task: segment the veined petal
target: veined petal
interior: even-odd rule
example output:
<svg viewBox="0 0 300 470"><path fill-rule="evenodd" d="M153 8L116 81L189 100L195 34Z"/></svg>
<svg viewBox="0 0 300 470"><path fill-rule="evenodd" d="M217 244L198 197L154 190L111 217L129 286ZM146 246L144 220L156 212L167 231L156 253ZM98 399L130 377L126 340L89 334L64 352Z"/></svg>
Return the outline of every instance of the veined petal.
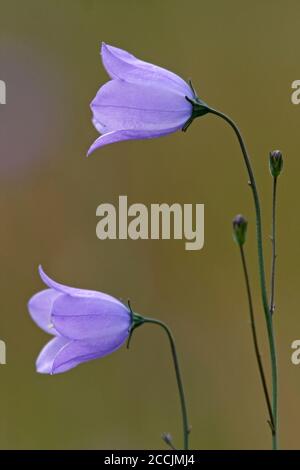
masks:
<svg viewBox="0 0 300 470"><path fill-rule="evenodd" d="M91 146L88 151L87 156L91 155L95 150L106 145L122 141L131 140L147 139L160 137L177 131L181 126L179 127L171 128L160 131L149 131L127 130L122 130L110 132L102 135L95 140Z"/></svg>
<svg viewBox="0 0 300 470"><path fill-rule="evenodd" d="M96 123L108 132L119 130L134 130L161 131L171 128L181 128L187 120L191 117L192 111L192 105L186 100L184 96L167 89L163 89L155 83L130 83L119 80L112 80L101 87L91 105Z"/></svg>
<svg viewBox="0 0 300 470"><path fill-rule="evenodd" d="M82 363L103 357L114 352L122 346L129 335L124 333L122 335L104 338L100 340L78 341L72 341L61 350L55 358L53 364L52 373L55 374L64 372Z"/></svg>
<svg viewBox="0 0 300 470"><path fill-rule="evenodd" d="M62 295L59 291L50 288L37 293L29 300L28 305L28 309L31 316L35 323L42 329L46 332L53 335L57 335L57 331L54 328L51 322L51 315L54 302L58 297Z"/></svg>
<svg viewBox="0 0 300 470"><path fill-rule="evenodd" d="M58 298L54 303L52 311L51 320L57 331L63 336L72 339L80 340L94 338L105 338L106 336L117 337L121 334L128 334L132 321L130 312L126 305L113 303L109 299L93 297L76 297L64 295Z"/></svg>
<svg viewBox="0 0 300 470"><path fill-rule="evenodd" d="M146 81L155 82L159 82L160 85L170 89L179 91L182 95L186 95L192 98L192 92L188 84L184 80L174 73L163 68L141 60L124 50L102 43L101 54L104 67L112 79L120 79L137 83Z"/></svg>
<svg viewBox="0 0 300 470"><path fill-rule="evenodd" d="M36 362L36 366L37 372L44 374L51 374L53 367L53 362L58 353L68 344L72 341L62 337L56 337L47 343L40 353L38 357Z"/></svg>
<svg viewBox="0 0 300 470"><path fill-rule="evenodd" d="M89 290L81 289L76 288L67 286L59 283L50 278L43 270L42 266L39 266L39 273L41 278L46 285L51 288L64 294L76 297L91 297L95 298L96 297L101 300L105 300L120 306L124 308L124 304L112 296L98 291Z"/></svg>
<svg viewBox="0 0 300 470"><path fill-rule="evenodd" d="M46 374L56 374L65 372L75 367L81 363L106 356L121 347L127 338L128 335L123 334L118 336L104 338L100 340L79 341L67 340L61 337L54 339L47 344L41 352L37 360L36 366L38 372Z"/></svg>

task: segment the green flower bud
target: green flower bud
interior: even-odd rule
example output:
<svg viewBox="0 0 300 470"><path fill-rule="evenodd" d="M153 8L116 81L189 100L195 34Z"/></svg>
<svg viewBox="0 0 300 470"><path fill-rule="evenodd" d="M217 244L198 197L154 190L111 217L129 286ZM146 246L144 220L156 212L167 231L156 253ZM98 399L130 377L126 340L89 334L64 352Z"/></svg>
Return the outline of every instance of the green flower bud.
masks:
<svg viewBox="0 0 300 470"><path fill-rule="evenodd" d="M244 244L246 240L247 224L248 224L247 220L241 215L237 215L233 220L233 235L234 239L239 246L240 244L240 246Z"/></svg>
<svg viewBox="0 0 300 470"><path fill-rule="evenodd" d="M283 166L283 159L281 151L277 150L270 152L269 161L269 166L271 174L274 178L277 178L280 174L282 170Z"/></svg>

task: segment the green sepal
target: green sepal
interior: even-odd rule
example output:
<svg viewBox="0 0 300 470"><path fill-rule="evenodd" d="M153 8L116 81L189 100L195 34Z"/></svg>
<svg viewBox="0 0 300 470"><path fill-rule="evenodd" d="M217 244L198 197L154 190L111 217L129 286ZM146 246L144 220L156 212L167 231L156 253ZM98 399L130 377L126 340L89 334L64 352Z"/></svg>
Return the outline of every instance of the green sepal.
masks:
<svg viewBox="0 0 300 470"><path fill-rule="evenodd" d="M136 313L131 310L130 303L129 306L131 313L132 322L127 342L127 349L129 349L130 344L132 337L132 335L135 329L142 325L145 321L144 317Z"/></svg>

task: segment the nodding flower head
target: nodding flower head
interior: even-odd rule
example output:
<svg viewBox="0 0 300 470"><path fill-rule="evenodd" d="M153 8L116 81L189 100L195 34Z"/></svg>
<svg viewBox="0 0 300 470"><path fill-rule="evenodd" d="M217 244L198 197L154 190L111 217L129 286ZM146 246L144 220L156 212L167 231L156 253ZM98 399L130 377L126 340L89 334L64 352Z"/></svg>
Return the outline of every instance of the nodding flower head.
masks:
<svg viewBox="0 0 300 470"><path fill-rule="evenodd" d="M88 152L88 156L96 149L105 145L120 141L135 139L145 139L163 136L181 129L185 130L195 117L205 114L209 111L207 105L197 97L192 86L174 73L155 65L138 59L131 54L123 50L103 43L101 49L102 62L111 80L101 87L91 104L94 125L101 135L92 145Z"/></svg>
<svg viewBox="0 0 300 470"><path fill-rule="evenodd" d="M109 295L100 292L69 287L58 283L47 276L40 266L39 271L41 278L48 288L34 295L28 303L28 308L32 318L38 326L46 332L54 336L52 340L48 342L39 355L36 364L37 371L46 374L55 374L63 372L75 367L81 363L106 356L121 347L128 337L134 322L131 310L120 301Z"/></svg>

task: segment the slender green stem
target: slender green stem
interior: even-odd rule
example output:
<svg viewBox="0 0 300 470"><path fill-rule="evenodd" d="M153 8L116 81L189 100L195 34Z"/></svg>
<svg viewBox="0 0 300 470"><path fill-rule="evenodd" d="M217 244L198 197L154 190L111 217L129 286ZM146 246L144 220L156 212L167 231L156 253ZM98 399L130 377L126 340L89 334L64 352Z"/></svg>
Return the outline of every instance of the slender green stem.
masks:
<svg viewBox="0 0 300 470"><path fill-rule="evenodd" d="M183 449L188 451L189 445L189 439L190 427L188 421L186 402L183 384L181 376L180 368L174 338L170 330L166 324L156 319L148 318L143 317L143 323L150 323L158 325L162 327L166 333L168 337L170 344L174 365L179 394L182 414L183 432Z"/></svg>
<svg viewBox="0 0 300 470"><path fill-rule="evenodd" d="M246 260L244 249L243 245L239 245L241 258L245 280L248 300L249 307L250 321L254 347L255 353L260 375L264 393L268 411L269 417L269 423L271 428L272 434L274 431L274 423L272 409L266 380L258 342L254 313L252 297L249 278Z"/></svg>
<svg viewBox="0 0 300 470"><path fill-rule="evenodd" d="M209 112L222 118L229 124L234 131L238 139L240 145L250 181L249 182L252 192L254 201L256 218L257 242L261 292L262 301L267 329L270 353L272 376L272 407L274 423L274 430L272 438L273 450L277 449L278 445L277 439L278 431L277 421L278 407L277 363L275 341L273 327L272 315L270 314L266 288L265 272L263 251L261 215L260 202L257 188L249 156L243 139L238 127L231 118L221 112L210 108Z"/></svg>
<svg viewBox="0 0 300 470"><path fill-rule="evenodd" d="M275 278L276 256L277 258L276 251L276 206L277 184L277 177L273 177L273 184L272 207L272 233L271 237L272 243L272 257L271 278L271 282L270 305L269 307L271 315L274 313L275 307L274 301L275 299Z"/></svg>

